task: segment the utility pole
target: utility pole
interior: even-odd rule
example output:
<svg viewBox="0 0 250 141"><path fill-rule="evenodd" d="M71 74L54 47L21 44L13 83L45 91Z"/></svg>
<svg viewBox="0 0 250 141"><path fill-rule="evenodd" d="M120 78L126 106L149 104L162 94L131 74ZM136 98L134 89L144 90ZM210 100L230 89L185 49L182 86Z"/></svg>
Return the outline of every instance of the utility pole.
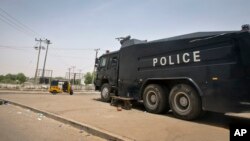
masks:
<svg viewBox="0 0 250 141"><path fill-rule="evenodd" d="M82 78L81 71L83 70L79 69L79 77L80 81L79 79L79 85L81 85L81 83Z"/></svg>
<svg viewBox="0 0 250 141"><path fill-rule="evenodd" d="M41 44L42 40L41 39L37 40L35 37L35 41L38 41L39 43L38 51L39 49L38 54L37 63L36 68L34 80L35 83L37 83L37 75L38 71L37 73L38 69L39 61L41 48ZM35 49L37 49L36 46Z"/></svg>
<svg viewBox="0 0 250 141"><path fill-rule="evenodd" d="M69 69L69 83L70 81L70 72L71 68L67 68Z"/></svg>
<svg viewBox="0 0 250 141"><path fill-rule="evenodd" d="M96 53L95 58L94 69L92 75L93 75L92 78L92 84L94 84L94 80L95 74L94 76L96 65L96 61L98 53L100 49L99 47L98 49L94 49L94 50Z"/></svg>
<svg viewBox="0 0 250 141"><path fill-rule="evenodd" d="M44 62L42 74L43 83L45 83L44 75L45 71L45 68L47 56L49 44L53 44L49 41L51 40L46 40L48 39L45 40L47 45L45 57Z"/></svg>
<svg viewBox="0 0 250 141"><path fill-rule="evenodd" d="M73 86L75 82L75 73L74 72L75 66L72 66L73 72Z"/></svg>

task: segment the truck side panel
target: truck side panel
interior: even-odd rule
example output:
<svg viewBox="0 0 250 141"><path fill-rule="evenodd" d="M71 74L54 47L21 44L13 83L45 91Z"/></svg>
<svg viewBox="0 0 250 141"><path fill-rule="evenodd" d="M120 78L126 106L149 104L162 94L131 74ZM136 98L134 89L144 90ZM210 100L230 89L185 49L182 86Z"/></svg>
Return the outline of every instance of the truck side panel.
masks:
<svg viewBox="0 0 250 141"><path fill-rule="evenodd" d="M119 90L119 95L122 96L133 97L137 99L141 99L140 90L142 84L149 78L160 78L164 79L167 78L184 77L192 79L202 91L201 96L203 107L206 110L221 112L239 110L238 106L243 106L239 103L246 102L244 103L250 102L249 92L247 92L247 87L249 87L249 79L246 79L246 72L245 74L246 67L242 66L241 62L239 47L238 43L230 36L223 36L212 39L196 42L189 42L192 40L183 40L164 42L149 43L129 46L130 47L121 48L120 53L120 69L118 82ZM244 42L242 46L248 46Z"/></svg>

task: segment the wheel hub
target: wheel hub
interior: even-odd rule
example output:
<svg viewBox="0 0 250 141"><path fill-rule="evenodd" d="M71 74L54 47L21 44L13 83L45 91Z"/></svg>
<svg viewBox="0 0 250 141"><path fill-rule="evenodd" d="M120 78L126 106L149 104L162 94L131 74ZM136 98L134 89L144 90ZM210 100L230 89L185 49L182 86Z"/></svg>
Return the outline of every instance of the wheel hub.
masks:
<svg viewBox="0 0 250 141"><path fill-rule="evenodd" d="M156 95L151 95L150 99L152 103L156 103Z"/></svg>
<svg viewBox="0 0 250 141"><path fill-rule="evenodd" d="M188 99L187 98L183 96L183 97L180 98L179 102L181 106L186 107L188 104Z"/></svg>
<svg viewBox="0 0 250 141"><path fill-rule="evenodd" d="M178 111L183 112L189 110L190 104L190 99L188 97L187 93L181 92L180 92L176 94L174 100L175 98L174 102L176 106L176 109L178 109Z"/></svg>
<svg viewBox="0 0 250 141"><path fill-rule="evenodd" d="M157 96L155 92L153 91L149 91L147 95L147 100L149 105L154 106L158 105L157 104Z"/></svg>
<svg viewBox="0 0 250 141"><path fill-rule="evenodd" d="M109 88L104 88L102 92L103 97L106 97L104 98L108 97L109 90L107 89Z"/></svg>

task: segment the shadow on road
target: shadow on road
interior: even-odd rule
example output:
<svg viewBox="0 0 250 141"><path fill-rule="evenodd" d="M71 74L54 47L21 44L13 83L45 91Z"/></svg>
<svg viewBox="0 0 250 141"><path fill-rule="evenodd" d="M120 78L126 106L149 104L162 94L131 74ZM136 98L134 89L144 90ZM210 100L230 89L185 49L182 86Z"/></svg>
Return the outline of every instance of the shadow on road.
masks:
<svg viewBox="0 0 250 141"><path fill-rule="evenodd" d="M189 122L193 122L203 124L220 127L224 128L229 129L229 125L232 124L236 124L234 123L241 124L250 124L250 120L245 118L232 117L232 116L225 115L221 113L209 112L205 112L203 116L198 119L197 119L193 121L186 121ZM132 108L143 112L146 111L146 110L142 102L133 102L133 104ZM171 118L175 118L173 113L170 111L169 111L164 114L158 116L166 116ZM103 102L101 99L102 98L96 98L92 100ZM118 105L121 104L123 103L118 103ZM106 103L105 101L104 103Z"/></svg>
<svg viewBox="0 0 250 141"><path fill-rule="evenodd" d="M100 99L102 98L93 98L93 100L101 102L104 102ZM105 102L103 103L108 103L106 102Z"/></svg>

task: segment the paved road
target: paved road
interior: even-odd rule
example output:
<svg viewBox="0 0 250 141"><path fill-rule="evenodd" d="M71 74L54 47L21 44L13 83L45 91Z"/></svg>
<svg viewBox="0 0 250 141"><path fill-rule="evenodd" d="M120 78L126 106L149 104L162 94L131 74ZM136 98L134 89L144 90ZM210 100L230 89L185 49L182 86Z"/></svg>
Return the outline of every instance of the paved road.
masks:
<svg viewBox="0 0 250 141"><path fill-rule="evenodd" d="M32 112L32 111L15 106L11 105L0 105L0 140L3 141L47 141L45 140L52 141L88 141L100 141L104 139L102 139L94 136L80 130L78 130L70 126L48 118L40 114Z"/></svg>
<svg viewBox="0 0 250 141"><path fill-rule="evenodd" d="M219 114L211 113L207 113L205 117L193 122L181 120L174 118L172 114L168 113L164 115L156 115L145 112L143 105L139 103L133 106L133 110L126 110L118 111L116 107L111 106L107 103L101 102L98 94L90 94L74 95L72 96L64 94L53 95L47 94L9 94L0 94L0 98L13 101L19 103L56 114L83 123L85 123L110 132L137 140L144 141L149 141L153 140L162 141L170 140L181 141L185 140L186 141L229 141L229 134L228 125L232 120L230 117Z"/></svg>

